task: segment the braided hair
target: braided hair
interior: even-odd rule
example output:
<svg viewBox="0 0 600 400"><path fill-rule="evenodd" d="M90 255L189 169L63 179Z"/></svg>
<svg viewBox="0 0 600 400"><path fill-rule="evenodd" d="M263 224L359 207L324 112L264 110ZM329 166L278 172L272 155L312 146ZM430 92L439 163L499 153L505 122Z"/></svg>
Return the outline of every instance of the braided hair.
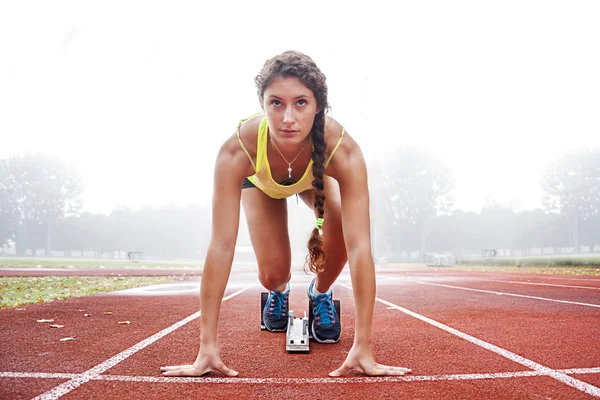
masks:
<svg viewBox="0 0 600 400"><path fill-rule="evenodd" d="M312 91L316 99L318 112L315 117L310 133L313 144L313 150L311 155L313 162L312 170L314 179L312 183L314 190L314 207L317 213L317 218L323 218L325 197L324 190L325 151L327 147L324 136L325 124L325 115L329 109L327 98L328 90L325 76L310 57L297 51L287 51L266 61L262 69L255 79L259 99L262 103L264 99L264 91L276 77L296 77L308 88ZM324 266L326 258L320 229L315 226L307 243L309 253L306 260L310 270L315 273L324 271Z"/></svg>

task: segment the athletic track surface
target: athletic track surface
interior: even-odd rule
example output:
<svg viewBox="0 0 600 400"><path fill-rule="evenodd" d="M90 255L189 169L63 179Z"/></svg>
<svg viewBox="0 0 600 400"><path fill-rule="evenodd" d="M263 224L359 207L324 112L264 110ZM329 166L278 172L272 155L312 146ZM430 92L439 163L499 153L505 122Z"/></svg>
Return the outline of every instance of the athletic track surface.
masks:
<svg viewBox="0 0 600 400"><path fill-rule="evenodd" d="M330 379L327 374L341 365L353 341L354 311L350 280L347 269L332 289L342 305L342 339L335 345L322 345L312 342L309 354L290 354L285 352L285 334L259 330L261 290L253 266L234 266L221 311L218 341L224 363L241 373L236 379L213 373L201 378L163 378L159 366L194 362L198 349L199 327L199 276L176 283L0 310L0 399L132 399L193 398L286 399L290 398L329 399L578 399L600 397L600 277L470 272L447 270L377 268L378 288L374 319L374 356L379 363L409 367L414 373L398 377L366 377L358 375ZM307 308L306 290L311 277L295 270L291 285L290 309L300 316ZM1 270L0 275L23 275L23 270ZM84 274L77 270L60 270L52 274ZM105 275L133 272L103 270ZM54 319L53 323L39 323L39 319ZM50 324L61 324L64 328L51 328ZM76 340L59 341L68 336Z"/></svg>

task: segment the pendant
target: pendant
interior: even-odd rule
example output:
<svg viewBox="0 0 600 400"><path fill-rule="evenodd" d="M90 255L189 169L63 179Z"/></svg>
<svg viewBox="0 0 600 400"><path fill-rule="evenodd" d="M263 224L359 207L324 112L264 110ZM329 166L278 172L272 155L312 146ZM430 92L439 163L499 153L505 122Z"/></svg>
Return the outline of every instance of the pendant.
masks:
<svg viewBox="0 0 600 400"><path fill-rule="evenodd" d="M291 165L290 165L287 170L288 170L288 178L289 178L293 177L291 175L292 170Z"/></svg>

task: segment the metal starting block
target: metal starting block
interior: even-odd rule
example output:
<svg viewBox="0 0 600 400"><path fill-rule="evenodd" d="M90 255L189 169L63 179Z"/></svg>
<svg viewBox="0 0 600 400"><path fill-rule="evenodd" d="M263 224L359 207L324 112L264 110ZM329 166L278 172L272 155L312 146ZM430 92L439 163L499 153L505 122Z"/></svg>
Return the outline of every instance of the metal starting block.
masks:
<svg viewBox="0 0 600 400"><path fill-rule="evenodd" d="M304 317L294 317L293 310L290 310L288 314L288 323L286 331L286 351L291 352L308 352L309 350L310 329L309 328L309 319L304 311ZM268 293L264 291L261 295L261 330L266 330L263 319L263 313L265 305L268 299Z"/></svg>
<svg viewBox="0 0 600 400"><path fill-rule="evenodd" d="M286 351L291 352L309 352L309 337L308 318L304 312L304 318L296 317L295 318L292 310L290 310L289 313L287 330L286 335Z"/></svg>

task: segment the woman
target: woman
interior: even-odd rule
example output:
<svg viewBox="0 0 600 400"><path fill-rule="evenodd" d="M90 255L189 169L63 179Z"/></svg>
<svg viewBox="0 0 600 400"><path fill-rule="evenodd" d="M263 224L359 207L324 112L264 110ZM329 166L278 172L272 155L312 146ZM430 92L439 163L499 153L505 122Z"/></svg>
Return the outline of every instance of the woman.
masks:
<svg viewBox="0 0 600 400"><path fill-rule="evenodd" d="M327 88L324 75L309 57L299 52L288 51L267 61L255 80L263 112L241 122L236 132L222 146L217 157L214 176L213 215L212 236L203 272L201 287L201 344L197 360L191 365L162 367L163 374L169 376L198 376L214 370L233 376L239 374L222 363L216 344L218 317L234 254L241 202L244 208L253 247L257 258L260 283L271 292L264 309L264 325L271 331L285 330L287 323L289 284L291 277L291 253L287 225L287 197L296 194L316 213L316 223L308 243L309 252L308 265L317 275L309 287L308 294L314 317L311 328L314 339L322 343L336 343L341 333L340 321L334 306L330 288L348 260L350 268L355 303L356 325L353 345L341 367L329 376L342 376L355 369L367 375L402 375L410 369L380 365L374 361L371 350L372 324L376 287L374 268L370 244L369 195L365 162L359 146L337 121L325 115L328 109Z"/></svg>

